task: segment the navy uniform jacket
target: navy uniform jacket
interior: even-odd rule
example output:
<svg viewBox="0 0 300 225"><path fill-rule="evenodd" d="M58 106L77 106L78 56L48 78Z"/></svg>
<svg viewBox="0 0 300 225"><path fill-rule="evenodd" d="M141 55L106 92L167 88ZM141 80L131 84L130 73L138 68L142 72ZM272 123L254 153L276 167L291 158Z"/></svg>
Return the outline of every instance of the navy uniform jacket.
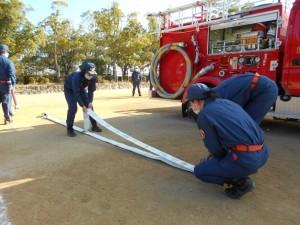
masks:
<svg viewBox="0 0 300 225"><path fill-rule="evenodd" d="M253 73L249 73L241 75L232 77L224 81L218 86L212 89L218 94L218 97L231 100L232 101L242 106L245 106L249 100L253 96L257 93L262 92L267 89L268 89L270 85L276 87L276 86L275 82L264 76L260 76L258 83L256 87L253 91L250 90L251 82L254 75Z"/></svg>
<svg viewBox="0 0 300 225"><path fill-rule="evenodd" d="M199 129L204 130L203 136L205 145L208 150L212 155L217 156L224 156L224 153L231 151L231 147L238 145L259 145L263 144L263 133L259 126L254 122L251 118L240 106L233 102L225 99L218 99L214 100L207 100L202 111L198 115L197 124Z"/></svg>
<svg viewBox="0 0 300 225"><path fill-rule="evenodd" d="M132 76L132 82L137 83L139 83L141 79L141 76L139 72L137 71L133 71Z"/></svg>
<svg viewBox="0 0 300 225"><path fill-rule="evenodd" d="M85 79L84 75L81 74L81 72L74 72L67 77L64 84L64 88L68 90L69 91L73 92L75 99L81 107L82 106L86 106L93 101L93 93L96 89L96 78L95 76L90 80Z"/></svg>
<svg viewBox="0 0 300 225"><path fill-rule="evenodd" d="M0 80L9 81L10 81L12 86L15 86L16 84L16 77L14 64L7 58L3 55L0 55Z"/></svg>

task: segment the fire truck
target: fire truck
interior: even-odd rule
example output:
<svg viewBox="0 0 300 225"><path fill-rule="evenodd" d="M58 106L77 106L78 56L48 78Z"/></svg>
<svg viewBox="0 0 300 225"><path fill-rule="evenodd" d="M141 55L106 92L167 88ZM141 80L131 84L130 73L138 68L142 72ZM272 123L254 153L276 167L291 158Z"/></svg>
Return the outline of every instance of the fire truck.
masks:
<svg viewBox="0 0 300 225"><path fill-rule="evenodd" d="M231 1L207 0L209 1L200 1L152 14L160 19L159 35L160 39L160 48L153 58L150 70L150 79L155 91L160 97L170 99L181 99L183 116L187 116L188 102L186 102L187 88L194 83L203 83L211 87L215 87L229 77L247 72L259 73L272 79L277 83L279 90L278 100L268 114L276 118L283 118L300 119L300 0L282 2L278 1L249 1L245 4Z"/></svg>

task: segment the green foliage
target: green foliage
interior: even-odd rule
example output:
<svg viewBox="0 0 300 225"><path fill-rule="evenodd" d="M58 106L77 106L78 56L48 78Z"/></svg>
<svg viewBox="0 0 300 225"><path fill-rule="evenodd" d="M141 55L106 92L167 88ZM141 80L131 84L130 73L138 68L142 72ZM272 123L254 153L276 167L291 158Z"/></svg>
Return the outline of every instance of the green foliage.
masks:
<svg viewBox="0 0 300 225"><path fill-rule="evenodd" d="M134 66L139 66L141 69L150 64L151 59L158 46L158 38L153 33L157 31L157 22L155 18L148 18L149 22L149 27L146 31L137 18L137 13L132 13L125 18L124 14L117 3L115 1L110 8L106 8L98 11L84 13L82 16L84 23L78 28L74 28L68 20L64 19L60 8L68 6L65 0L53 0L51 6L52 12L36 27L26 19L26 9L23 3L19 0L10 0L3 4L0 0L0 43L4 43L8 45L12 51L11 56L16 66L18 83L38 83L59 82L66 76L77 69L79 64L84 60L92 60L96 65L96 69L99 75L98 80L101 81L111 79L106 70L107 66L111 68L115 65L119 65L122 69L124 73ZM48 71L56 71L56 76L46 76Z"/></svg>
<svg viewBox="0 0 300 225"><path fill-rule="evenodd" d="M4 1L6 2L1 1L0 6L0 43L4 43L8 45L11 51L10 55L14 60L27 55L34 55L36 52L37 46L41 45L43 40L44 40L39 29L34 27L27 19L25 13L25 8L22 2L17 0Z"/></svg>

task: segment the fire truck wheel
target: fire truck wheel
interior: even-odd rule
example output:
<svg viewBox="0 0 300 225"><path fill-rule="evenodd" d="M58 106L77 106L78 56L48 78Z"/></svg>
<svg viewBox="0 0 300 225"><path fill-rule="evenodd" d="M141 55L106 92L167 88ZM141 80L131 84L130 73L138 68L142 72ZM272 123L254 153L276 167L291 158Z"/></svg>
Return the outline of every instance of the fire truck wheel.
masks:
<svg viewBox="0 0 300 225"><path fill-rule="evenodd" d="M190 107L190 106L189 102L185 102L187 103L183 103L182 106L182 117L184 118L186 117L194 119L196 122L197 118L197 113L196 115Z"/></svg>
<svg viewBox="0 0 300 225"><path fill-rule="evenodd" d="M291 96L289 95L281 95L280 98L282 101L286 102L291 100Z"/></svg>
<svg viewBox="0 0 300 225"><path fill-rule="evenodd" d="M187 101L186 103L182 103L182 117L184 118L188 116L187 107Z"/></svg>

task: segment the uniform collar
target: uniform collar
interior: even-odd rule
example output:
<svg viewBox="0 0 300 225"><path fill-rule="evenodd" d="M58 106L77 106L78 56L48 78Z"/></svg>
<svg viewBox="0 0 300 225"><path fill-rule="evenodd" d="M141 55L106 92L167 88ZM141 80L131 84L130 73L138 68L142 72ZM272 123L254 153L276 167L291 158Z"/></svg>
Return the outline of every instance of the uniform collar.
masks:
<svg viewBox="0 0 300 225"><path fill-rule="evenodd" d="M206 99L204 103L204 107L202 108L204 108L208 105L214 101L216 100L214 99Z"/></svg>

